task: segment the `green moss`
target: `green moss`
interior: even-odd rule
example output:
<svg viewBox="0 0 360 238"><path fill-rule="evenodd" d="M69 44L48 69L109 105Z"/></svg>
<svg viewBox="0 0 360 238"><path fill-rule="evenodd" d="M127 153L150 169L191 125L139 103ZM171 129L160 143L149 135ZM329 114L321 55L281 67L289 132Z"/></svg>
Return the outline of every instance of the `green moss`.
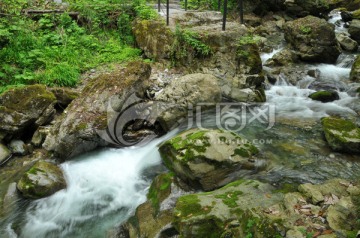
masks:
<svg viewBox="0 0 360 238"><path fill-rule="evenodd" d="M81 131L85 130L88 126L88 124L84 122L82 122L77 125L76 126L75 130L77 131Z"/></svg>
<svg viewBox="0 0 360 238"><path fill-rule="evenodd" d="M237 207L238 206L237 202L238 198L238 196L243 194L243 192L241 191L231 191L233 192L228 192L220 195L216 195L215 198L223 199L222 200L222 202L226 205L231 208Z"/></svg>
<svg viewBox="0 0 360 238"><path fill-rule="evenodd" d="M249 151L243 148L238 148L234 150L234 154L232 155L236 155L247 158L250 157Z"/></svg>
<svg viewBox="0 0 360 238"><path fill-rule="evenodd" d="M37 174L39 172L45 172L45 171L35 167L30 168L27 172L29 174Z"/></svg>
<svg viewBox="0 0 360 238"><path fill-rule="evenodd" d="M352 12L353 19L360 19L360 9L356 10Z"/></svg>
<svg viewBox="0 0 360 238"><path fill-rule="evenodd" d="M242 184L247 181L251 181L253 180L249 180L239 179L241 180L237 180L228 184L223 187L223 188L227 188L236 187Z"/></svg>
<svg viewBox="0 0 360 238"><path fill-rule="evenodd" d="M304 34L310 34L312 32L312 28L309 26L300 26L300 31Z"/></svg>
<svg viewBox="0 0 360 238"><path fill-rule="evenodd" d="M176 204L175 211L174 213L176 217L183 217L181 218L195 216L206 214L207 214L211 211L211 207L202 207L200 203L200 200L196 194L193 194L189 195L183 196L179 198Z"/></svg>
<svg viewBox="0 0 360 238"><path fill-rule="evenodd" d="M286 183L284 184L280 187L280 188L273 191L275 193L281 193L285 194L293 192L296 192L299 184L296 184Z"/></svg>
<svg viewBox="0 0 360 238"><path fill-rule="evenodd" d="M162 174L156 177L150 187L147 197L150 200L155 211L155 215L157 215L159 211L160 205L160 204L171 192L171 184L173 180L174 174L172 173L165 173L167 174Z"/></svg>
<svg viewBox="0 0 360 238"><path fill-rule="evenodd" d="M341 135L335 134L334 135L337 139L343 142L348 142L348 140L344 137L356 138L360 138L360 130L353 122L339 118L333 117L326 117L321 119L324 129L325 133L332 133L332 130L341 132Z"/></svg>
<svg viewBox="0 0 360 238"><path fill-rule="evenodd" d="M360 72L359 73L360 69L360 56L357 56L356 60L355 61L352 66L350 74L350 80L355 81L359 81L360 79L360 74L359 76Z"/></svg>

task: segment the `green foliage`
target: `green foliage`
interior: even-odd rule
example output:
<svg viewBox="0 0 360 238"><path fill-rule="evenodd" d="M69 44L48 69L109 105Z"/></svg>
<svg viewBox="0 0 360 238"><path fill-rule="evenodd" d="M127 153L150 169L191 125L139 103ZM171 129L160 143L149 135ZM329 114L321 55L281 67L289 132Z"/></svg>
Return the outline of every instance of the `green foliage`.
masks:
<svg viewBox="0 0 360 238"><path fill-rule="evenodd" d="M197 57L199 58L208 56L212 54L212 51L210 47L202 42L199 35L198 34L187 29L182 29L178 26L177 25L175 32L175 38L174 42L172 46L171 55L172 63L175 64L179 60L181 60L187 57Z"/></svg>
<svg viewBox="0 0 360 238"><path fill-rule="evenodd" d="M218 10L218 0L188 0L187 3L187 8L190 10ZM228 12L230 13L236 11L238 8L238 1L236 0L228 0ZM185 2L186 1L182 0L181 3L182 8L185 8ZM221 4L220 9L223 13L223 1L221 1Z"/></svg>
<svg viewBox="0 0 360 238"><path fill-rule="evenodd" d="M120 0L69 0L69 11L79 11L82 17L76 21L67 14L45 14L30 18L20 15L22 9L38 5L40 10L45 8L44 1L9 0L5 0L0 3L0 13L7 14L0 18L0 59L2 63L0 67L0 93L17 85L40 83L52 86L75 86L80 78L80 74L84 71L102 64L113 63L119 63L133 59L139 56L140 50L128 46L134 42L131 27L131 22L138 13L142 17L152 16L145 4L145 0L130 1Z"/></svg>

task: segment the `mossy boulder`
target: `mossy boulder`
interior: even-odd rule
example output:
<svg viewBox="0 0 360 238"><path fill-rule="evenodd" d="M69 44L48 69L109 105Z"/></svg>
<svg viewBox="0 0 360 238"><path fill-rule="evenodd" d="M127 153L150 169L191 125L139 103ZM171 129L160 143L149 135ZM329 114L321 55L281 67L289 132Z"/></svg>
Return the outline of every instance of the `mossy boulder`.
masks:
<svg viewBox="0 0 360 238"><path fill-rule="evenodd" d="M286 40L298 54L301 60L306 61L312 62L327 63L335 63L337 59L341 52L335 37L334 26L323 19L318 18L313 16L308 16L303 18L297 19L293 21L287 22L284 26L285 38Z"/></svg>
<svg viewBox="0 0 360 238"><path fill-rule="evenodd" d="M360 82L360 56L357 56L356 60L355 61L352 66L350 74L350 79L351 81Z"/></svg>
<svg viewBox="0 0 360 238"><path fill-rule="evenodd" d="M358 47L358 43L354 40L352 39L347 35L343 33L340 33L336 35L336 38L340 45L342 49L347 51L352 52L357 51Z"/></svg>
<svg viewBox="0 0 360 238"><path fill-rule="evenodd" d="M351 21L348 31L352 39L356 41L356 42L360 44L360 20L358 19L353 19L355 20Z"/></svg>
<svg viewBox="0 0 360 238"><path fill-rule="evenodd" d="M312 236L316 233L319 235L334 234L345 237L349 234L356 234L360 226L355 218L360 216L359 209L355 209L359 202L360 188L351 182L340 179L333 179L320 184L304 184L299 186L298 191L292 192L284 192L268 184L253 180L239 180L229 184L222 188L210 192L185 195L178 199L174 211L173 223L181 237L245 237L262 238L286 237L290 238Z"/></svg>
<svg viewBox="0 0 360 238"><path fill-rule="evenodd" d="M360 20L360 8L356 10L351 13L352 17L352 19L356 19Z"/></svg>
<svg viewBox="0 0 360 238"><path fill-rule="evenodd" d="M175 206L175 202L171 200L164 206L162 206L163 202L170 197L172 192L178 193L177 185L174 182L174 178L172 173L166 173L156 176L151 185L147 196L149 200L137 207L137 208L134 216L129 219L127 223L120 228L122 232L126 234L128 238L145 237L168 237L166 236L160 236L164 233L174 231L171 225L173 216L173 207Z"/></svg>
<svg viewBox="0 0 360 238"><path fill-rule="evenodd" d="M136 94L143 98L148 78L150 77L151 69L150 65L143 62L138 61L129 63L126 67L121 67L109 73L102 74L95 78L90 79L80 93L80 96L73 100L51 129L43 144L44 148L55 153L55 155L62 159L67 159L79 154L92 150L100 146L107 146L112 140L108 141L99 136L101 131L106 131L109 122L112 118L106 118L116 114L115 111L121 111L123 105L130 96ZM108 112L109 107L113 110Z"/></svg>
<svg viewBox="0 0 360 238"><path fill-rule="evenodd" d="M326 140L331 148L336 151L341 151L347 153L356 153L354 154L360 153L360 128L351 121L335 117L326 117L321 120Z"/></svg>
<svg viewBox="0 0 360 238"><path fill-rule="evenodd" d="M345 7L349 7L348 11L349 10L354 10L354 7L360 3L354 3L354 1L342 0L321 0L317 1L311 0L286 0L285 3L287 13L288 13L295 16L302 17L306 16L310 14L316 16L322 16L326 15L332 10L336 8Z"/></svg>
<svg viewBox="0 0 360 238"><path fill-rule="evenodd" d="M267 209L271 208L282 209L277 205L282 202L283 194L279 193L272 194L274 187L254 180L240 180L229 184L222 188L211 192L186 195L179 198L174 209L174 226L183 238L192 237L205 238L212 237L252 237L256 238L275 237L281 237L283 226L279 217L266 214Z"/></svg>
<svg viewBox="0 0 360 238"><path fill-rule="evenodd" d="M194 188L209 191L224 185L236 179L242 171L244 173L256 170L264 166L255 156L259 152L257 148L249 142L245 140L235 133L219 130L195 129L191 129L180 134L162 144L159 149L162 158L166 166L178 177Z"/></svg>
<svg viewBox="0 0 360 238"><path fill-rule="evenodd" d="M4 145L0 143L0 165L1 165L7 161L10 157L11 155L11 151Z"/></svg>
<svg viewBox="0 0 360 238"><path fill-rule="evenodd" d="M171 47L173 42L174 36L173 32L167 27L164 21L158 20L150 20L136 19L133 24L133 33L135 37L136 42L139 48L142 49L147 57L156 60L166 59L170 59Z"/></svg>
<svg viewBox="0 0 360 238"><path fill-rule="evenodd" d="M22 176L17 185L18 189L24 197L28 198L35 199L41 198L49 196L62 189L66 188L66 183L62 172L60 168L54 164L47 162L43 161L39 161L33 166Z"/></svg>
<svg viewBox="0 0 360 238"><path fill-rule="evenodd" d="M312 100L319 101L326 103L327 102L331 102L339 99L339 96L337 92L335 91L318 91L309 95L308 97L312 99Z"/></svg>
<svg viewBox="0 0 360 238"><path fill-rule="evenodd" d="M47 123L51 120L55 112L54 106L56 101L54 94L47 90L44 85L31 85L12 89L0 95L0 132L7 141L14 137L20 137L29 132L32 131L38 127Z"/></svg>

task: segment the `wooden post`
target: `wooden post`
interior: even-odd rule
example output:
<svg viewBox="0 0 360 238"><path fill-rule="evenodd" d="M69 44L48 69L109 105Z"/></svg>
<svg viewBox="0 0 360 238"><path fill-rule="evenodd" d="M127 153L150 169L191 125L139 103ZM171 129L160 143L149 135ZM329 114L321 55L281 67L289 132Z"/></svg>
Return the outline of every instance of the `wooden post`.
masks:
<svg viewBox="0 0 360 238"><path fill-rule="evenodd" d="M226 28L226 24L227 10L227 0L224 0L224 7L223 20L222 29L224 32Z"/></svg>
<svg viewBox="0 0 360 238"><path fill-rule="evenodd" d="M168 27L169 24L169 0L167 0L166 5L166 21Z"/></svg>
<svg viewBox="0 0 360 238"><path fill-rule="evenodd" d="M218 11L222 10L221 9L221 0L218 0Z"/></svg>
<svg viewBox="0 0 360 238"><path fill-rule="evenodd" d="M243 24L244 24L244 17L243 4L243 0L240 0L240 23Z"/></svg>
<svg viewBox="0 0 360 238"><path fill-rule="evenodd" d="M185 11L187 11L187 0L185 0Z"/></svg>
<svg viewBox="0 0 360 238"><path fill-rule="evenodd" d="M160 12L161 8L161 0L158 0L158 12Z"/></svg>

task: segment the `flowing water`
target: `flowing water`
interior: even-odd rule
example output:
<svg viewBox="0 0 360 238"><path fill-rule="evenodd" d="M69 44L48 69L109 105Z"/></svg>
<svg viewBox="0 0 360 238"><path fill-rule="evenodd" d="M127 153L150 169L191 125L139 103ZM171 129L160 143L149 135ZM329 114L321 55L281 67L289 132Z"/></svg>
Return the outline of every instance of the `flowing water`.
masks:
<svg viewBox="0 0 360 238"><path fill-rule="evenodd" d="M335 64L306 65L305 69L317 69L321 75L316 79L307 75L295 85L290 84L285 77L280 75L275 85L267 85L266 95L268 103L276 106L275 115L276 122L269 130L268 125L255 120L238 133L242 135L261 149L261 157L268 165L265 171L255 171L247 177L261 179L276 184L282 183L319 182L335 177L350 179L360 179L360 159L358 155L347 155L331 151L323 137L322 130L318 120L324 116L338 114L350 117L358 117L355 111L360 99L353 91L353 87L359 87L348 82L350 69L355 55L345 54L339 57L339 61ZM31 202L22 200L18 204L18 208L0 224L0 231L1 237L18 237L17 233L23 238L79 237L96 238L105 237L109 229L127 220L134 212L137 206L146 200L146 195L150 182L157 172L163 171L157 145L180 131L176 130L161 138L157 139L142 147L133 147L118 149L104 149L83 155L74 160L61 164L69 187L49 197ZM323 103L309 99L308 95L315 91L314 85L331 88L339 93L340 99L333 102ZM217 128L216 116L214 111L209 111L202 117L201 126L211 128ZM346 31L339 19L339 14L335 15L330 21L337 24L336 31ZM261 57L264 62L282 49L278 49ZM225 121L221 126L226 127Z"/></svg>

